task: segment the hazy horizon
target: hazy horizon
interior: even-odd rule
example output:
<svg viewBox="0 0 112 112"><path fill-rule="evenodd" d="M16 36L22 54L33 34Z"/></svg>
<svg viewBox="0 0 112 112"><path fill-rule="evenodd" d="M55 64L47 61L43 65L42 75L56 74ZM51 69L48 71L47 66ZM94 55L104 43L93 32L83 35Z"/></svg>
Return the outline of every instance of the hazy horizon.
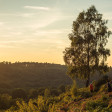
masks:
<svg viewBox="0 0 112 112"><path fill-rule="evenodd" d="M70 44L70 42L68 38L68 34L71 33L72 29L72 22L76 19L78 15L81 11L86 10L92 5L94 5L98 11L99 13L103 14L103 18L108 20L108 27L112 32L112 5L111 7L112 1L110 0L84 0L86 1L78 0L26 0L0 0L0 52L1 50L0 57L0 62L4 61L15 62L19 61L22 62L40 62L44 63L45 62L49 63L64 64L63 57L63 52ZM107 47L112 51L112 40L110 35L109 43L108 41ZM111 55L108 59L107 63L111 66L112 66L112 57Z"/></svg>

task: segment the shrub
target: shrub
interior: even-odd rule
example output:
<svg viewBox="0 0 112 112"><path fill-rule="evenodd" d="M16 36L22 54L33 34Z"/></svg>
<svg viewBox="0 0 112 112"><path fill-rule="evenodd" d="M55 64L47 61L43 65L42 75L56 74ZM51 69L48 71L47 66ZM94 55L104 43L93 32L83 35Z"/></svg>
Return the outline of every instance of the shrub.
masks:
<svg viewBox="0 0 112 112"><path fill-rule="evenodd" d="M57 89L51 89L51 96L59 96L59 93Z"/></svg>
<svg viewBox="0 0 112 112"><path fill-rule="evenodd" d="M27 96L26 92L22 89L16 89L14 90L13 90L12 94L12 98L15 99L19 98L26 99L27 97Z"/></svg>
<svg viewBox="0 0 112 112"><path fill-rule="evenodd" d="M78 91L75 80L74 82L71 89L71 94L73 97L78 95Z"/></svg>
<svg viewBox="0 0 112 112"><path fill-rule="evenodd" d="M89 92L85 91L85 92L78 93L82 96L80 97L87 98L88 98L92 96L93 95Z"/></svg>
<svg viewBox="0 0 112 112"><path fill-rule="evenodd" d="M38 93L37 90L31 89L33 90L30 90L29 94L29 98L37 98L38 97Z"/></svg>
<svg viewBox="0 0 112 112"><path fill-rule="evenodd" d="M12 97L7 94L4 94L0 95L0 109L6 109L10 108L12 101Z"/></svg>
<svg viewBox="0 0 112 112"><path fill-rule="evenodd" d="M65 92L65 86L64 85L60 85L58 88L58 89L61 93Z"/></svg>
<svg viewBox="0 0 112 112"><path fill-rule="evenodd" d="M103 95L101 99L93 101L90 101L86 103L86 110L88 110L90 112L101 112L99 111L103 112L107 112L102 110L104 110L108 108L108 96ZM108 110L108 112L109 112L109 111Z"/></svg>
<svg viewBox="0 0 112 112"><path fill-rule="evenodd" d="M108 96L104 94L105 95L102 95L101 101L104 102L109 101L109 96Z"/></svg>
<svg viewBox="0 0 112 112"><path fill-rule="evenodd" d="M88 88L80 88L79 91L78 95L79 95L83 98L87 98L92 96L92 94L90 92Z"/></svg>
<svg viewBox="0 0 112 112"><path fill-rule="evenodd" d="M48 97L52 94L51 93L50 89L48 89L46 88L44 92L44 96L47 97Z"/></svg>
<svg viewBox="0 0 112 112"><path fill-rule="evenodd" d="M102 78L95 82L94 89L94 91L98 91L101 86L101 85L105 84L108 80L108 76L106 75L105 74Z"/></svg>
<svg viewBox="0 0 112 112"><path fill-rule="evenodd" d="M107 92L107 88L108 89L106 85L107 84L105 84L101 86L99 92L103 93L101 92Z"/></svg>
<svg viewBox="0 0 112 112"><path fill-rule="evenodd" d="M78 95L78 89L74 87L72 87L71 90L71 94L73 97Z"/></svg>

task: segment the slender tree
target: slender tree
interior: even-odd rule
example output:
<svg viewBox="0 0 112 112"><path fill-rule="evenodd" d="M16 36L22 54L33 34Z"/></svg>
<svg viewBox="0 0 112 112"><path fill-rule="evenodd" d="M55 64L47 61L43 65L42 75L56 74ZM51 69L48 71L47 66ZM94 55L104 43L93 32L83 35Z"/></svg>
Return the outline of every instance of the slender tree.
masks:
<svg viewBox="0 0 112 112"><path fill-rule="evenodd" d="M65 62L68 67L68 73L73 79L77 77L78 78L86 79L86 86L88 86L90 80L90 76L96 71L98 71L101 73L106 72L108 67L106 63L107 57L110 56L110 50L106 48L106 45L108 41L108 39L111 33L111 31L109 31L106 25L107 24L107 20L103 20L102 18L102 14L98 13L98 12L95 7L96 6L91 6L87 11L83 11L80 13L79 14L76 20L77 21L73 21L72 32L73 33L69 34L69 38L71 42L71 46L65 49L64 54L64 60Z"/></svg>

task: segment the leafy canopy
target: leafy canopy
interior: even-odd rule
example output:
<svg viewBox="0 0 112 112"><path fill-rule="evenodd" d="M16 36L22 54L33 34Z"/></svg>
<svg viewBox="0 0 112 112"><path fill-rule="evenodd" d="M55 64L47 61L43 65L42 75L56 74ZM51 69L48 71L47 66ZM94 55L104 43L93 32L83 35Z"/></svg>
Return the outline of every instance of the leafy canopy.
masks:
<svg viewBox="0 0 112 112"><path fill-rule="evenodd" d="M89 79L91 74L95 72L94 71L98 70L101 72L105 72L107 69L107 64L105 63L106 61L108 56L110 56L110 50L106 48L106 45L108 41L108 39L111 33L111 31L109 31L106 25L107 24L107 20L102 19L102 14L98 13L98 12L95 7L96 6L91 6L87 11L83 11L80 13L75 21L73 21L72 31L73 32L69 34L69 38L71 42L71 46L65 49L64 54L64 60L66 64L68 67L68 73L72 78L77 77L81 78L85 78Z"/></svg>

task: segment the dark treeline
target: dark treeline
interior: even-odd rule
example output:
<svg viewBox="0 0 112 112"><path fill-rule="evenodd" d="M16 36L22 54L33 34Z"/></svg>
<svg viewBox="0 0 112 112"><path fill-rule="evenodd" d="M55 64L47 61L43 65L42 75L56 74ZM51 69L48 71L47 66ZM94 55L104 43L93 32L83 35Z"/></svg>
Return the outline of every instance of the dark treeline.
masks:
<svg viewBox="0 0 112 112"><path fill-rule="evenodd" d="M71 80L66 74L66 66L57 64L44 63L30 62L17 62L13 63L9 62L1 62L0 65L0 88L30 88L47 87L58 87L60 85L64 85L71 84L72 81Z"/></svg>
<svg viewBox="0 0 112 112"><path fill-rule="evenodd" d="M2 110L10 108L12 106L16 106L16 102L18 98L23 99L27 102L31 98L36 98L40 95L45 96L56 96L66 91L66 90L71 87L68 85L71 85L72 81L66 74L66 66L57 64L44 63L28 62L17 62L13 63L9 62L0 62L0 110Z"/></svg>

